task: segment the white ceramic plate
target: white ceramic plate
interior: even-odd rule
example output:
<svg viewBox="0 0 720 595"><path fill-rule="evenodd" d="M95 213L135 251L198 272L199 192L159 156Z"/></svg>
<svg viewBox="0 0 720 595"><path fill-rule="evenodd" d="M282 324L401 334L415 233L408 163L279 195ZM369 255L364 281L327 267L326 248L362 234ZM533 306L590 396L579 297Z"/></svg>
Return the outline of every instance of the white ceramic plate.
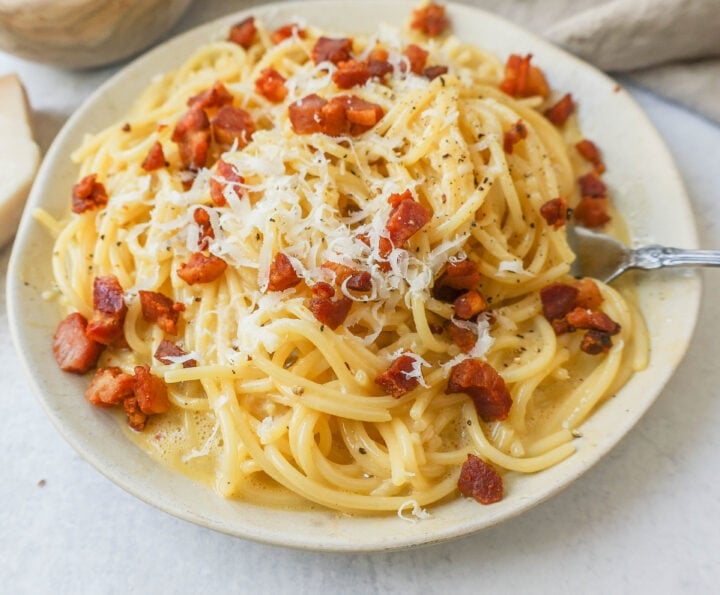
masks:
<svg viewBox="0 0 720 595"><path fill-rule="evenodd" d="M225 499L156 463L126 438L115 420L101 410L86 406L82 396L88 380L60 372L49 348L59 318L56 304L44 301L40 294L53 285L50 267L52 240L31 215L40 205L56 216L66 215L77 170L68 157L85 133L95 131L121 119L130 103L155 74L178 66L197 46L226 34L228 27L248 14L240 13L200 27L166 43L138 59L100 88L67 123L48 153L35 184L17 236L8 278L8 303L12 333L35 391L54 424L75 449L108 478L143 500L178 517L237 536L294 547L323 550L381 550L436 542L471 533L523 512L566 487L613 447L653 402L686 352L698 311L700 295L699 276L687 271L658 272L642 277L638 296L651 333L651 365L635 376L617 396L603 405L582 428L583 438L577 440L578 453L553 468L530 476L513 476L505 500L488 507L462 498L432 509L432 518L415 523L404 522L394 515L366 518L349 516L326 510L282 511ZM454 33L464 40L477 43L505 58L510 52L532 52L554 89L571 91L579 102L582 131L603 149L608 167L606 178L635 241L655 241L686 248L697 248L693 216L681 180L660 137L633 100L602 73L537 37L493 15L461 5L448 6ZM249 11L275 27L300 17L329 31L355 33L375 31L379 19L398 26L408 18L415 2L370 1L314 1L261 6Z"/></svg>

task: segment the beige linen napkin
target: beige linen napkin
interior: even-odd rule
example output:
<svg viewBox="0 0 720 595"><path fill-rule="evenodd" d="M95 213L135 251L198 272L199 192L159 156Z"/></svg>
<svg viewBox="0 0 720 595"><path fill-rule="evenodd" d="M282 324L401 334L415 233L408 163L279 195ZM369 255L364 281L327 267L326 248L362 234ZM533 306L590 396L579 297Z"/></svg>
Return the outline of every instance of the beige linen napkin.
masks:
<svg viewBox="0 0 720 595"><path fill-rule="evenodd" d="M547 38L611 73L623 73L639 83L720 123L720 0L465 0L465 2L503 15L533 30L543 32Z"/></svg>

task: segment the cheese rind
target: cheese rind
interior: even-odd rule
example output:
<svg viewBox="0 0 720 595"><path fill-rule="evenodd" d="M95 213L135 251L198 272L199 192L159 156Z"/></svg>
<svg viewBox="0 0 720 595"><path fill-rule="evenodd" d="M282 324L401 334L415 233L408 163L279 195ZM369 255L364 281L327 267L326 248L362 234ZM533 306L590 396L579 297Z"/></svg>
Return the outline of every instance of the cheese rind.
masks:
<svg viewBox="0 0 720 595"><path fill-rule="evenodd" d="M29 112L22 84L15 74L0 76L0 222L0 247L15 235L20 217L40 160L40 151L33 139L29 116Z"/></svg>

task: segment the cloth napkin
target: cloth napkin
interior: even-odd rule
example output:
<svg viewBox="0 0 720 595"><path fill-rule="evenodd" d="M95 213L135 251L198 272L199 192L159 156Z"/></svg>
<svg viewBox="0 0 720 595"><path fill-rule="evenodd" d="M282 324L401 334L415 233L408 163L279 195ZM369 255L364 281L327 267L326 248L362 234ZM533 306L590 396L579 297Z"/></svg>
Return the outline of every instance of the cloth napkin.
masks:
<svg viewBox="0 0 720 595"><path fill-rule="evenodd" d="M531 30L541 32L545 37L606 71L616 75L621 74L656 92L690 108L720 124L720 0L464 0L464 2L502 15Z"/></svg>

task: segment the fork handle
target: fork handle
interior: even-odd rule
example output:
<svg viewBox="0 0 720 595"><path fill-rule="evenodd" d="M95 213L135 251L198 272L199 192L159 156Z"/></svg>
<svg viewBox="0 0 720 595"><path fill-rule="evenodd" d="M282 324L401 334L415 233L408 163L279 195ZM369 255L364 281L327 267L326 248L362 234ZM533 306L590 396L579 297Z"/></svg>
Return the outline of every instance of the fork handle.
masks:
<svg viewBox="0 0 720 595"><path fill-rule="evenodd" d="M683 266L720 266L720 250L693 250L673 248L656 245L650 245L632 251L628 268L638 268L648 270L664 267Z"/></svg>

